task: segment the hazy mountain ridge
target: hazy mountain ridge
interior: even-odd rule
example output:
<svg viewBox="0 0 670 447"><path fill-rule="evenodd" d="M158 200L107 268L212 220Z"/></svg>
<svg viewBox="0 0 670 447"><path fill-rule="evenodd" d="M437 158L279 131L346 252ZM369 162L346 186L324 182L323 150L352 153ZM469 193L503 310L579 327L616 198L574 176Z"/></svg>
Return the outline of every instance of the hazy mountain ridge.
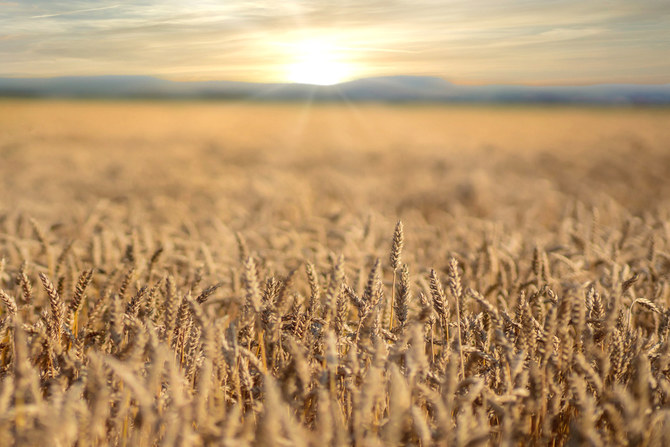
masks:
<svg viewBox="0 0 670 447"><path fill-rule="evenodd" d="M176 82L147 76L95 76L91 77L20 78L0 78L0 97L100 98L213 99L241 99L263 101L279 101L310 100L323 102L356 101L407 102L575 103L616 104L670 104L670 84L654 85L630 84L605 84L578 86L468 85L457 85L437 77L411 76L390 76L361 79L330 86L282 83L268 84L222 81Z"/></svg>

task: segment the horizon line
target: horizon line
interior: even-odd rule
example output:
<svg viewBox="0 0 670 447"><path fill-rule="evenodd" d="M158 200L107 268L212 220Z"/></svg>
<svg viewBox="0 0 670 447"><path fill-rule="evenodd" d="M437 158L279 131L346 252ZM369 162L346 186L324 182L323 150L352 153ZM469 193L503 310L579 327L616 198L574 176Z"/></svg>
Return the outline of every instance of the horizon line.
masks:
<svg viewBox="0 0 670 447"><path fill-rule="evenodd" d="M355 78L331 84L318 84L294 82L270 81L247 81L215 78L205 79L175 79L158 75L144 74L112 74L78 75L34 76L16 76L0 74L0 79L31 80L44 79L42 80L69 78L148 78L177 83L192 83L225 82L262 85L301 85L317 87L333 87L354 82L375 79L398 78L427 78L440 79L452 85L467 87L496 86L547 87L582 87L611 85L650 86L670 86L670 79L666 82L659 82L603 81L553 83L518 83L503 81L479 82L471 82L464 80L454 80L438 75L424 75L402 74L370 76Z"/></svg>

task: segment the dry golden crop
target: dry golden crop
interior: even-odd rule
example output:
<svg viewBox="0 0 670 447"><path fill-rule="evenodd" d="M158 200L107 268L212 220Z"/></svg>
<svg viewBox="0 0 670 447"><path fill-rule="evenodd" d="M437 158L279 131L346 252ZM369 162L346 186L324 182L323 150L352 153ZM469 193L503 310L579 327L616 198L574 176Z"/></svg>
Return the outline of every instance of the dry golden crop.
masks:
<svg viewBox="0 0 670 447"><path fill-rule="evenodd" d="M321 106L185 103L2 101L0 111L0 445L252 446L495 445L670 445L670 152L669 111L662 109L606 109L392 106Z"/></svg>

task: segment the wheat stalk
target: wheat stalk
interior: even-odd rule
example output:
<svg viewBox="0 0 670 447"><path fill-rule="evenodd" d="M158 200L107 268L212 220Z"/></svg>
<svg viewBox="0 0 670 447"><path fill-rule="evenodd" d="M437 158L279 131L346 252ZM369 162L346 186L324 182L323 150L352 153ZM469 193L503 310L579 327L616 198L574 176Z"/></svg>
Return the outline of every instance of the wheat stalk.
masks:
<svg viewBox="0 0 670 447"><path fill-rule="evenodd" d="M404 242L403 227L402 222L398 221L395 228L392 241L392 245L390 255L390 264L393 271L393 277L391 301L391 313L390 317L389 330L393 330L393 323L394 317L393 313L395 308L396 280L396 275L401 263L401 255Z"/></svg>

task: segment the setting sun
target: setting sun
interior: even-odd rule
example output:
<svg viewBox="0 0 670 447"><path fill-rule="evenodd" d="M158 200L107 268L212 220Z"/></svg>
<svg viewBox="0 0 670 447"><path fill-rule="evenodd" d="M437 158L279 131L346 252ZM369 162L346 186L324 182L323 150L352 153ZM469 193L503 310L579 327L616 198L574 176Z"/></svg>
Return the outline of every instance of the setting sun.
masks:
<svg viewBox="0 0 670 447"><path fill-rule="evenodd" d="M351 78L352 70L351 64L347 63L338 52L338 48L326 42L320 41L312 40L290 45L294 52L293 61L286 66L286 79L291 82L297 83L321 85L333 85Z"/></svg>

